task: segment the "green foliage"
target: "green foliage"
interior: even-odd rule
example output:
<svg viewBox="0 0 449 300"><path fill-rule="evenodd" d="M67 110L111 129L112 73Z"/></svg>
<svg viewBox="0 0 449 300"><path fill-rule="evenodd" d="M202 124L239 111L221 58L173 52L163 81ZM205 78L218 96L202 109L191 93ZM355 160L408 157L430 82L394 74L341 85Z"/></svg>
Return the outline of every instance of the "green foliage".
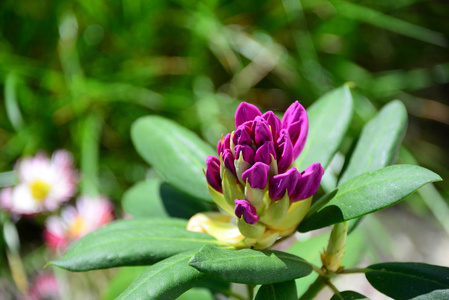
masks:
<svg viewBox="0 0 449 300"><path fill-rule="evenodd" d="M303 170L313 163L320 162L325 169L339 147L345 135L351 120L353 109L352 110L353 102L350 90L347 86L343 86L326 94L319 99L307 110L309 121L309 132L306 144L301 154L296 161L296 165L299 170Z"/></svg>
<svg viewBox="0 0 449 300"><path fill-rule="evenodd" d="M206 276L205 275L187 264L195 252L190 251L178 254L153 265L139 275L128 288L116 299L174 299L189 289L196 285L196 283Z"/></svg>
<svg viewBox="0 0 449 300"><path fill-rule="evenodd" d="M369 266L365 274L368 281L378 290L386 295L398 300L405 299L409 299L420 295L427 294L436 290L447 290L449 287L449 268L421 263L382 263ZM447 295L447 291L436 292L435 296ZM429 295L424 297L431 297Z"/></svg>
<svg viewBox="0 0 449 300"><path fill-rule="evenodd" d="M337 295L337 294L332 297L331 300L369 300L368 298L356 292L352 291L344 291Z"/></svg>
<svg viewBox="0 0 449 300"><path fill-rule="evenodd" d="M312 266L302 259L296 256L282 252L265 250L261 251L248 249L238 250L232 250L215 247L205 246L194 255L191 260L190 265L207 274L221 279L226 281L249 284L267 284L286 281L306 276L310 274L312 270Z"/></svg>
<svg viewBox="0 0 449 300"><path fill-rule="evenodd" d="M201 233L186 231L186 221L171 219L159 219L144 220L141 219L137 220L129 220L117 221L109 225L103 227L74 243L67 251L63 257L51 262L51 264L60 267L73 271L84 271L96 269L109 268L121 266L148 265L179 253L194 249L198 249L205 244L217 244L218 242L208 235Z"/></svg>
<svg viewBox="0 0 449 300"><path fill-rule="evenodd" d="M326 201L325 203L319 200L311 209L310 213L299 226L300 232L305 232L345 221L351 220L390 206L399 202L425 184L432 182L440 181L441 179L438 175L422 167L410 165L395 165L372 172L368 172L358 176L346 182L338 187L335 195L327 199L323 197Z"/></svg>
<svg viewBox="0 0 449 300"><path fill-rule="evenodd" d="M255 300L276 300L280 299L291 300L297 300L297 294L295 281L287 281L285 282L276 283L270 284L262 285L258 291Z"/></svg>
<svg viewBox="0 0 449 300"><path fill-rule="evenodd" d="M181 126L167 119L157 116L150 116L139 119L135 122L131 131L133 142L138 152L148 163L152 165L163 175L167 182L190 194L198 197L207 201L211 201L206 188L206 181L202 170L206 167L206 157L214 154L213 149L193 133Z"/></svg>

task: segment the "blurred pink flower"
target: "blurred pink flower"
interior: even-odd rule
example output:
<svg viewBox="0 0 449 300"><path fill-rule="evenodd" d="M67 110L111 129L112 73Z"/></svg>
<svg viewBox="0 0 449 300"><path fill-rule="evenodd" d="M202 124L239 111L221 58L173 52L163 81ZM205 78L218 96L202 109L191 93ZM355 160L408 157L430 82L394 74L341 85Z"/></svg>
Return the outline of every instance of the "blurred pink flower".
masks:
<svg viewBox="0 0 449 300"><path fill-rule="evenodd" d="M55 152L50 160L45 154L40 153L33 157L26 157L18 162L15 169L18 175L19 183L14 187L3 189L0 193L0 206L5 209L17 214L25 215L37 213L44 211L53 211L57 209L62 202L66 201L76 193L76 176L73 167L73 157L68 151L60 150Z"/></svg>
<svg viewBox="0 0 449 300"><path fill-rule="evenodd" d="M46 222L46 228L44 232L44 237L47 244L50 248L63 250L72 242L91 232L105 224L111 222L113 218L113 206L109 199L103 196L94 197L86 196L82 196L77 199L76 206L68 206L62 209L61 213L61 217L57 216L50 216Z"/></svg>
<svg viewBox="0 0 449 300"><path fill-rule="evenodd" d="M60 293L57 281L53 274L41 274L36 277L26 297L25 297L20 300L53 300L62 299Z"/></svg>

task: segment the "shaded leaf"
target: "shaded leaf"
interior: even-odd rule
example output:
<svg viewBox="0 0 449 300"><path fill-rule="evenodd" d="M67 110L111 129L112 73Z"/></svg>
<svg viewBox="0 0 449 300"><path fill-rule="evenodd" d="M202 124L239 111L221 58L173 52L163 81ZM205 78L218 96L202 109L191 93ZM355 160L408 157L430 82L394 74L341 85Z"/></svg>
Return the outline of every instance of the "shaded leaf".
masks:
<svg viewBox="0 0 449 300"><path fill-rule="evenodd" d="M187 231L185 228L187 222L173 219L146 220L140 219L135 220L129 220L117 221L101 228L75 242L68 250L63 257L51 262L50 264L73 271L83 271L123 266L146 265L151 264L179 253L194 249L198 249L205 244L215 244L219 242L207 234Z"/></svg>
<svg viewBox="0 0 449 300"><path fill-rule="evenodd" d="M188 252L181 253L159 262L149 267L136 278L132 283L117 299L174 299L197 284L205 275L187 264L196 251L190 251Z"/></svg>
<svg viewBox="0 0 449 300"><path fill-rule="evenodd" d="M236 250L223 249L218 247L209 246L205 246L191 258L190 265L205 273L223 280L231 282L250 284L266 284L286 281L306 276L312 272L312 266L302 259L296 256L282 252L265 250L261 251L248 249Z"/></svg>
<svg viewBox="0 0 449 300"><path fill-rule="evenodd" d="M345 85L324 95L319 99L307 110L309 121L309 131L307 141L301 154L296 161L296 165L299 170L303 170L310 165L317 162L321 163L325 169L339 147L348 128L353 112L353 103L351 94L348 87Z"/></svg>
<svg viewBox="0 0 449 300"><path fill-rule="evenodd" d="M339 294L341 295L334 294L334 296L330 299L333 300L368 300L370 299L365 296L353 291L344 291Z"/></svg>
<svg viewBox="0 0 449 300"><path fill-rule="evenodd" d="M337 192L332 199L320 207L311 207L312 213L307 216L299 226L299 231L304 232L324 227L341 222L357 218L395 204L403 199L425 184L442 180L438 175L422 167L411 165L394 165L372 172L365 173L354 178L346 182L337 188Z"/></svg>
<svg viewBox="0 0 449 300"><path fill-rule="evenodd" d="M258 291L255 300L294 300L298 299L297 296L296 285L294 280L291 281L262 285Z"/></svg>
<svg viewBox="0 0 449 300"><path fill-rule="evenodd" d="M409 299L420 295L427 294L436 290L449 289L449 268L421 263L400 263L394 262L392 263L384 263L372 265L368 267L368 272L365 273L367 280L378 290L388 296L398 300L405 299ZM448 291L437 293L442 295Z"/></svg>
<svg viewBox="0 0 449 300"><path fill-rule="evenodd" d="M354 177L369 171L374 171L385 167L393 163L406 130L407 124L407 112L401 101L392 101L387 105L370 121L364 126L358 142L347 167L339 181L339 185Z"/></svg>
<svg viewBox="0 0 449 300"><path fill-rule="evenodd" d="M207 190L206 180L204 175L202 169L206 167L206 160L207 156L216 154L211 147L192 132L176 123L172 121L159 116L148 116L141 118L134 122L131 131L132 139L137 151L145 160L159 171L169 183L183 191L212 203L212 201Z"/></svg>

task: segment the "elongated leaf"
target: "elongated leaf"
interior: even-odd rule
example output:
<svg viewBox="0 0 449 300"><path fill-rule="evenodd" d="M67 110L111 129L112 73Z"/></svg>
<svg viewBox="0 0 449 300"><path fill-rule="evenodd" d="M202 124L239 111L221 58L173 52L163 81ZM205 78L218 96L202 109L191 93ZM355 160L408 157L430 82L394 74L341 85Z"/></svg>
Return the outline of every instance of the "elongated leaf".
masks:
<svg viewBox="0 0 449 300"><path fill-rule="evenodd" d="M255 300L294 300L298 299L297 294L295 281L291 279L291 281L262 285L258 291Z"/></svg>
<svg viewBox="0 0 449 300"><path fill-rule="evenodd" d="M388 296L398 300L405 299L409 299L420 295L427 294L436 290L449 289L449 268L421 263L382 263L369 266L365 276L372 286L381 292Z"/></svg>
<svg viewBox="0 0 449 300"><path fill-rule="evenodd" d="M190 265L205 273L229 282L252 284L267 284L286 281L306 276L310 274L312 270L312 266L302 259L296 256L282 252L265 250L261 251L248 249L240 250L231 250L210 246L205 246L191 258Z"/></svg>
<svg viewBox="0 0 449 300"><path fill-rule="evenodd" d="M73 271L84 271L122 266L145 265L151 264L179 253L194 249L198 249L205 244L214 244L219 243L210 236L202 233L186 231L185 227L187 222L173 219L147 220L140 219L136 220L130 220L118 221L101 228L77 241L70 247L63 257L51 262L50 264Z"/></svg>
<svg viewBox="0 0 449 300"><path fill-rule="evenodd" d="M147 162L153 166L164 176L168 183L190 194L205 200L212 202L207 190L206 181L202 169L206 167L206 159L208 155L214 155L215 151L207 144L192 132L172 121L159 116L149 116L138 119L133 125L131 131L132 140L138 152Z"/></svg>
<svg viewBox="0 0 449 300"><path fill-rule="evenodd" d="M124 210L132 215L137 218L165 217L169 216L165 209L159 192L161 181L157 179L152 179L139 182L125 192L123 196L122 203Z"/></svg>
<svg viewBox="0 0 449 300"><path fill-rule="evenodd" d="M413 298L410 300L445 300L449 299L449 289L445 289L443 290L435 290L427 294L424 294Z"/></svg>
<svg viewBox="0 0 449 300"><path fill-rule="evenodd" d="M364 127L356 147L350 159L348 166L339 181L339 185L354 177L369 171L374 171L385 167L393 163L405 132L407 124L407 112L401 101L392 101L387 105L370 121Z"/></svg>
<svg viewBox="0 0 449 300"><path fill-rule="evenodd" d="M192 288L184 293L175 300L214 300L216 299L213 295L211 291L205 288Z"/></svg>
<svg viewBox="0 0 449 300"><path fill-rule="evenodd" d="M321 207L317 209L313 207L310 209L314 212L307 216L299 227L300 231L304 232L324 227L341 222L357 218L395 204L409 195L425 184L442 180L438 175L422 167L410 165L394 165L372 172L365 173L354 178L346 182L337 188L337 192L333 198Z"/></svg>
<svg viewBox="0 0 449 300"><path fill-rule="evenodd" d="M353 112L353 100L349 88L345 85L326 94L318 100L307 110L309 119L309 132L307 141L301 154L296 161L296 165L298 169L303 170L313 163L320 162L325 169L333 156L337 151L348 128Z"/></svg>
<svg viewBox="0 0 449 300"><path fill-rule="evenodd" d="M143 266L138 266L136 267L126 267L120 268L119 272L114 276L108 285L107 288L102 297L102 300L112 300L117 298L122 292L126 290L136 277L149 267Z"/></svg>
<svg viewBox="0 0 449 300"><path fill-rule="evenodd" d="M138 276L133 282L117 299L174 299L192 287L206 275L200 272L196 269L188 265L189 261L196 251L188 251L171 257L161 261L151 266Z"/></svg>
<svg viewBox="0 0 449 300"><path fill-rule="evenodd" d="M134 217L141 218L167 217L184 218L188 219L196 213L210 210L208 204L188 194L182 192L172 186L157 179L150 179L138 183L129 189L124 195L122 201L124 209Z"/></svg>
<svg viewBox="0 0 449 300"><path fill-rule="evenodd" d="M370 299L365 296L353 291L344 291L340 293L340 295L335 294L331 299L332 300L368 300Z"/></svg>

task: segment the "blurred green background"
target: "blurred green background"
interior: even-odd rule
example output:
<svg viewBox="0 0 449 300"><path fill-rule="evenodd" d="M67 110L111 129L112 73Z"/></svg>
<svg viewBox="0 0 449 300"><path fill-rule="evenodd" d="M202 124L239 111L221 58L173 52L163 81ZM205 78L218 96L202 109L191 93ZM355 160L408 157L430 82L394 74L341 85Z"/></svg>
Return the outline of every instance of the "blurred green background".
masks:
<svg viewBox="0 0 449 300"><path fill-rule="evenodd" d="M291 0L202 1L76 0L2 0L0 7L0 180L7 180L16 160L23 155L33 155L41 149L50 153L62 147L72 152L82 174L81 193L104 193L118 204L125 190L146 176L148 166L135 152L130 139L130 125L140 116L154 114L166 116L196 132L211 144L215 144L220 136L233 128L233 112L240 101L249 101L264 110L284 111L293 100L299 100L306 108L327 91L346 83L350 85L355 99L355 112L349 134L340 150L344 154L351 150L364 124L388 101L398 99L404 102L409 112L409 125L399 162L416 162L438 173L445 179L449 178L449 21L449 6L446 1L400 0L395 1ZM431 216L432 201L439 201L429 220L449 230L447 201L449 193L447 180L416 195L409 201L403 202L406 208L423 217Z"/></svg>

